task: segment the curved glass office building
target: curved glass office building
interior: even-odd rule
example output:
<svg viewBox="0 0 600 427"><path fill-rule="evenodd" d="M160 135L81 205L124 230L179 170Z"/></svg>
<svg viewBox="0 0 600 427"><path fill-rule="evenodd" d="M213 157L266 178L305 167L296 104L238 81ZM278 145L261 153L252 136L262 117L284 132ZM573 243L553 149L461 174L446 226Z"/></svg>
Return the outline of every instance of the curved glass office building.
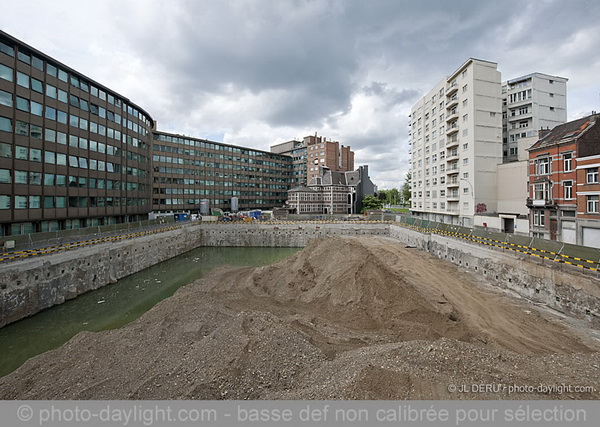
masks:
<svg viewBox="0 0 600 427"><path fill-rule="evenodd" d="M154 122L148 113L124 97L1 31L0 33L0 235L12 235L144 220L151 209L151 144Z"/></svg>

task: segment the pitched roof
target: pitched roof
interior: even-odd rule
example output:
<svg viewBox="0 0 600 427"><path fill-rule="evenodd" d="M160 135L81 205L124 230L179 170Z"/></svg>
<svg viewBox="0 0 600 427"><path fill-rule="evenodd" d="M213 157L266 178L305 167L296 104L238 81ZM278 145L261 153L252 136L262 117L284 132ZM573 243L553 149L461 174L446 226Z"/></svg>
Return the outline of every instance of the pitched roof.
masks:
<svg viewBox="0 0 600 427"><path fill-rule="evenodd" d="M346 185L345 174L344 172L334 171L328 170L323 174L322 181L322 185Z"/></svg>
<svg viewBox="0 0 600 427"><path fill-rule="evenodd" d="M540 139L529 148L530 151L573 141L577 139L589 129L595 125L599 115L592 115L580 119L556 126L548 133L544 137Z"/></svg>

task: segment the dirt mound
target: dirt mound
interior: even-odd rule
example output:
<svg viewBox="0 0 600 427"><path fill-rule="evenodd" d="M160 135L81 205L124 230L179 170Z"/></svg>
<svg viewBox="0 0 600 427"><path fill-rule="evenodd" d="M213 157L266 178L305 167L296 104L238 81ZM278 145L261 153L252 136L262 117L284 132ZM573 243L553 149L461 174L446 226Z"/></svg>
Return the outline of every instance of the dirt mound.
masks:
<svg viewBox="0 0 600 427"><path fill-rule="evenodd" d="M595 373L600 365L600 354L595 343L581 333L566 327L552 317L486 286L452 265L385 238L330 238L311 241L305 250L277 264L260 268L220 268L163 301L136 321L120 329L98 333L80 333L61 348L33 358L11 375L0 379L0 397L8 399L326 399L567 398L600 399L600 387ZM481 384L563 384L595 386L597 392L552 394L537 392L508 395L506 391L451 393L450 385Z"/></svg>
<svg viewBox="0 0 600 427"><path fill-rule="evenodd" d="M393 336L393 340L434 339L445 337L467 340L472 338L469 326L461 321L461 315L438 289L409 282L389 265L381 261L375 253L358 240L338 238L331 238L324 240L312 240L306 249L285 261L263 268L243 271L235 275L235 280L224 281L222 273L205 279L213 293L231 301L238 298L241 308L253 300L269 306L286 307L290 313L299 312L335 322L347 329L359 331L374 331Z"/></svg>

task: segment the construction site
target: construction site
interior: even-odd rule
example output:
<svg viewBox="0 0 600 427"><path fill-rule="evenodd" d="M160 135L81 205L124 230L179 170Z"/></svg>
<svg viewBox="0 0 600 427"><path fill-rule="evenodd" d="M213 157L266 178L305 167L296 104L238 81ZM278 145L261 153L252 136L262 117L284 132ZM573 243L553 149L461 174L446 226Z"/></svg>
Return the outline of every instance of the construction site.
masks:
<svg viewBox="0 0 600 427"><path fill-rule="evenodd" d="M600 399L600 325L598 314L600 287L596 272L476 243L390 224L314 224L212 225L169 230L161 236L154 235L87 249L88 273L82 259L30 260L26 270L15 267L7 275L51 273L72 264L81 268L79 279L86 281L109 258L118 269L117 251L125 264L145 264L139 260L155 252L151 244L159 238L166 249L193 245L268 246L300 246L305 248L280 262L262 267L219 267L160 302L138 319L118 329L95 333L81 332L60 348L34 357L10 375L0 378L1 399L511 399Z"/></svg>

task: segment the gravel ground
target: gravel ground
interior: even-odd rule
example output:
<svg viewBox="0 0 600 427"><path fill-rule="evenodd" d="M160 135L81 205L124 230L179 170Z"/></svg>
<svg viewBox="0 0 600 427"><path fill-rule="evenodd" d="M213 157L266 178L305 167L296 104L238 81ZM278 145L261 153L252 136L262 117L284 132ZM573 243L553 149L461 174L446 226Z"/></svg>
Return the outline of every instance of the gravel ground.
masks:
<svg viewBox="0 0 600 427"><path fill-rule="evenodd" d="M311 241L306 249L283 261L266 267L223 267L182 289L124 328L98 333L82 332L59 349L37 356L6 377L0 378L0 397L7 399L600 399L598 332L582 322L545 311L494 288L453 265L384 237L360 238L330 238Z"/></svg>

